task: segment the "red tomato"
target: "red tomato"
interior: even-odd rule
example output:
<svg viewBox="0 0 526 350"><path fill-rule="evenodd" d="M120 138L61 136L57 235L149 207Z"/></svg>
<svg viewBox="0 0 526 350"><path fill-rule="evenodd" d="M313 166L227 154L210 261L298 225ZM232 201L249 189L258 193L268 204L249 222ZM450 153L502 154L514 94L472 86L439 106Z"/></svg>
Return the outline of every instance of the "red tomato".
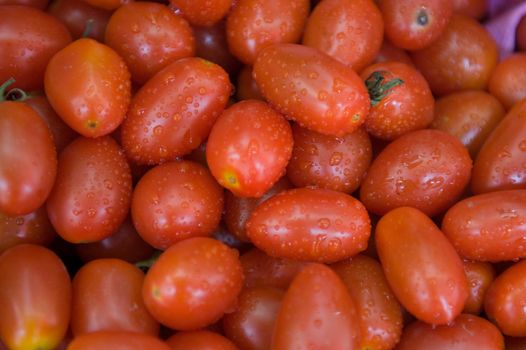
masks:
<svg viewBox="0 0 526 350"><path fill-rule="evenodd" d="M0 0L0 5L18 5L29 6L34 7L38 9L43 10L48 6L49 0Z"/></svg>
<svg viewBox="0 0 526 350"><path fill-rule="evenodd" d="M286 167L292 153L293 141L292 132L290 126L283 116L276 112L265 102L253 100L249 100L236 103L223 112L214 125L208 138L206 155L208 166L219 184L241 197L260 197L272 187L285 173Z"/></svg>
<svg viewBox="0 0 526 350"><path fill-rule="evenodd" d="M265 100L261 93L252 75L252 67L248 66L244 66L240 72L238 76L236 90L236 98L239 100L250 100L248 99Z"/></svg>
<svg viewBox="0 0 526 350"><path fill-rule="evenodd" d="M122 126L122 143L129 159L138 164L158 164L186 154L199 146L207 137L213 125L226 105L231 91L231 86L226 72L220 67L208 61L198 58L185 58L171 64L159 72L140 89L133 98L128 113L127 117Z"/></svg>
<svg viewBox="0 0 526 350"><path fill-rule="evenodd" d="M391 211L382 217L376 226L376 247L388 282L401 304L413 315L420 320L435 325L446 324L452 321L461 313L468 295L468 286L462 262L452 245L429 217L419 210L408 207L401 207Z"/></svg>
<svg viewBox="0 0 526 350"><path fill-rule="evenodd" d="M495 277L495 270L491 264L487 262L464 261L464 268L468 282L469 294L464 307L463 312L478 315L483 310L483 306L486 293L490 285L493 281Z"/></svg>
<svg viewBox="0 0 526 350"><path fill-rule="evenodd" d="M384 38L382 45L377 55L374 60L374 63L393 61L404 63L411 66L415 66L414 65L410 57L406 51L400 48L395 46L386 38Z"/></svg>
<svg viewBox="0 0 526 350"><path fill-rule="evenodd" d="M360 349L391 350L399 340L402 332L403 322L402 318L401 307L390 288L380 265L376 260L362 255L357 255L351 259L337 263L331 266L344 282L356 307L361 329L361 338Z"/></svg>
<svg viewBox="0 0 526 350"><path fill-rule="evenodd" d="M511 337L505 337L505 349L508 350L522 350L526 349L526 338L524 337L517 338Z"/></svg>
<svg viewBox="0 0 526 350"><path fill-rule="evenodd" d="M276 44L262 50L254 64L253 75L264 97L278 110L288 118L297 122L302 126L319 133L341 137L354 131L364 122L370 108L370 102L367 90L358 75L350 68L321 52L315 49L293 44Z"/></svg>
<svg viewBox="0 0 526 350"><path fill-rule="evenodd" d="M174 8L176 12L180 12L189 22L195 25L209 26L214 24L221 20L225 16L232 6L232 0L216 0L212 1L206 0L170 0L170 3Z"/></svg>
<svg viewBox="0 0 526 350"><path fill-rule="evenodd" d="M247 350L267 350L271 348L271 341L275 323L284 293L282 290L269 287L257 287L243 290L238 298L236 310L232 313L226 314L223 319L223 326L225 333L240 349Z"/></svg>
<svg viewBox="0 0 526 350"><path fill-rule="evenodd" d="M309 188L300 188L282 192L262 203L255 209L246 225L247 234L255 246L272 256L301 260L324 262L335 262L352 256L366 249L371 227L369 217L364 207L360 202L349 195L339 192L330 190Z"/></svg>
<svg viewBox="0 0 526 350"><path fill-rule="evenodd" d="M221 335L208 331L194 331L192 332L180 332L167 339L166 342L172 350L190 350L188 349L197 350L237 350L236 346L228 339Z"/></svg>
<svg viewBox="0 0 526 350"><path fill-rule="evenodd" d="M306 129L294 123L293 128L294 146L291 159L287 167L287 175L296 187L313 186L350 193L354 192L360 185L372 160L372 149L370 137L364 128L360 128L349 134L341 137L328 136Z"/></svg>
<svg viewBox="0 0 526 350"><path fill-rule="evenodd" d="M262 0L238 0L235 6L227 18L226 27L228 47L233 54L242 62L250 65L254 63L258 54L263 48L276 43L294 43L299 42L309 13L309 9L310 5L308 0L276 0L271 2Z"/></svg>
<svg viewBox="0 0 526 350"><path fill-rule="evenodd" d="M516 28L515 37L516 35L516 50L519 51L526 51L526 17L524 16L523 16L520 21Z"/></svg>
<svg viewBox="0 0 526 350"><path fill-rule="evenodd" d="M480 20L484 18L488 11L489 3L487 0L452 0L453 6L453 11L458 14L460 14L474 18Z"/></svg>
<svg viewBox="0 0 526 350"><path fill-rule="evenodd" d="M90 5L95 7L107 10L114 10L125 4L126 4L133 0L81 0L84 1Z"/></svg>
<svg viewBox="0 0 526 350"><path fill-rule="evenodd" d="M5 251L0 257L0 307L2 311L0 319L0 337L10 350L40 349L45 350L52 350L59 344L66 333L70 317L71 287L69 276L63 263L53 252L44 247L28 244L22 244Z"/></svg>
<svg viewBox="0 0 526 350"><path fill-rule="evenodd" d="M507 57L497 64L491 75L488 85L489 92L494 96L497 97L507 110L509 109L515 104L526 97L526 53L517 53Z"/></svg>
<svg viewBox="0 0 526 350"><path fill-rule="evenodd" d="M94 40L86 38L77 40L58 52L50 61L46 69L45 78L45 91L50 103L58 114L69 126L82 135L88 137L99 137L113 132L123 121L130 99L131 89L130 74L123 59L109 47Z"/></svg>
<svg viewBox="0 0 526 350"><path fill-rule="evenodd" d="M131 197L131 177L130 170L123 152L115 141L110 136L94 139L90 139L81 137L69 144L60 155L56 181L47 203L47 209L50 220L59 235L64 239L73 243L86 243L104 239L114 233L122 223L128 214Z"/></svg>
<svg viewBox="0 0 526 350"><path fill-rule="evenodd" d="M456 318L451 324L437 327L433 326L417 321L405 328L400 343L396 346L395 350L413 350L417 349L436 350L500 350L504 349L504 340L502 335L499 331L493 324L482 318L476 316L463 314Z"/></svg>
<svg viewBox="0 0 526 350"><path fill-rule="evenodd" d="M121 55L130 70L132 80L141 85L147 81L159 71L180 58L195 56L195 43L191 28L186 20L176 14L163 4L137 1L121 6L112 15L108 23L105 34L105 43Z"/></svg>
<svg viewBox="0 0 526 350"><path fill-rule="evenodd" d="M73 340L68 347L67 350L122 350L171 350L170 347L159 339L150 335L139 333L119 331L102 331L91 333L83 334L73 339Z"/></svg>
<svg viewBox="0 0 526 350"><path fill-rule="evenodd" d="M384 27L381 13L373 0L356 0L352 1L342 0L326 0L320 2L313 10L306 25L303 40L304 45L316 48L326 53L357 71L360 71L372 62L381 47Z"/></svg>
<svg viewBox="0 0 526 350"><path fill-rule="evenodd" d="M225 312L232 306L241 290L243 277L242 270L237 251L229 248L220 242L211 238L198 237L186 239L172 246L163 252L147 273L143 286L143 299L150 313L159 321L168 327L180 330L195 330L212 324L221 318Z"/></svg>
<svg viewBox="0 0 526 350"><path fill-rule="evenodd" d="M346 350L359 349L360 336L360 328L354 304L345 286L337 274L325 265L313 263L304 268L296 277L285 294L275 325L271 349L276 350L305 349L328 350Z"/></svg>
<svg viewBox="0 0 526 350"><path fill-rule="evenodd" d="M177 242L181 241L190 237L211 235L218 225L220 220L223 206L223 191L211 175L208 170L196 163L189 161L168 162L152 169L143 176L135 188L133 195L131 210L133 222L142 238L151 245L159 249L165 249Z"/></svg>

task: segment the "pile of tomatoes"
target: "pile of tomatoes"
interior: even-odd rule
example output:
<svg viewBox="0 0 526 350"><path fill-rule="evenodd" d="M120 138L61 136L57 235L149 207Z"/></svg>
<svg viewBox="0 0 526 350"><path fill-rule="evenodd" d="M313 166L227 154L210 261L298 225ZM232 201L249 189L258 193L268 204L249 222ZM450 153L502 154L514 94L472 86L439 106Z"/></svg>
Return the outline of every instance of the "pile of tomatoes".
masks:
<svg viewBox="0 0 526 350"><path fill-rule="evenodd" d="M526 348L526 260L526 193L526 52L500 58L496 39L483 26L489 8L485 0L175 0L168 2L103 0L0 0L0 340L8 350L96 349L201 350L351 350L462 349L493 350ZM518 47L526 47L526 23L517 34Z"/></svg>

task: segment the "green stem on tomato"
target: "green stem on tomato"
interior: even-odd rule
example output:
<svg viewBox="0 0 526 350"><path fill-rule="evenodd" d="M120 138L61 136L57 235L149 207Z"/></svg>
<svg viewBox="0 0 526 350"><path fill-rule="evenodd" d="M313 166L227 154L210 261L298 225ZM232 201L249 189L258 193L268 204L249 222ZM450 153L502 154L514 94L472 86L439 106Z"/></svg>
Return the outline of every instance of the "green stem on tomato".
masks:
<svg viewBox="0 0 526 350"><path fill-rule="evenodd" d="M12 77L6 81L1 85L0 86L0 101L6 101L7 99L7 95L6 91L8 87L14 83L15 83L16 80Z"/></svg>
<svg viewBox="0 0 526 350"><path fill-rule="evenodd" d="M135 263L135 266L139 268L144 270L148 270L157 260L161 254L163 252L161 251L156 251L149 259L143 260Z"/></svg>
<svg viewBox="0 0 526 350"><path fill-rule="evenodd" d="M388 95L395 87L404 84L403 80L398 78L394 78L386 82L385 75L388 72L384 71L375 71L366 79L365 83L369 93L371 104L373 107L383 100L382 99Z"/></svg>

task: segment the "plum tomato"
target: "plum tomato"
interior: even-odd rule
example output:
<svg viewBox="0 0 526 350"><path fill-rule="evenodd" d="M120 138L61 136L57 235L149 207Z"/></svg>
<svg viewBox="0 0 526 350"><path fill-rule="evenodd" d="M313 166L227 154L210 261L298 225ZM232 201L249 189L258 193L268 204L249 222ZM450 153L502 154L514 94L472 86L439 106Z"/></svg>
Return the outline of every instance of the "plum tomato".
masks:
<svg viewBox="0 0 526 350"><path fill-rule="evenodd" d="M67 146L59 157L57 177L54 187L47 201L47 209L50 220L57 233L65 240L74 243L86 243L101 240L113 234L119 227L125 219L129 211L132 187L130 169L122 150L110 136L93 139L80 137Z"/></svg>
<svg viewBox="0 0 526 350"><path fill-rule="evenodd" d="M287 164L291 156L293 144L293 139L290 125L284 117L269 106L265 101L247 100L236 103L224 111L213 126L207 142L206 154L207 162L211 172L219 184L241 197L260 197L272 187L285 173Z"/></svg>
<svg viewBox="0 0 526 350"><path fill-rule="evenodd" d="M147 308L157 321L171 328L179 330L195 330L212 324L220 319L234 304L243 284L243 274L237 251L214 239L202 237L196 237L184 240L172 246L163 252L147 273L143 286L143 298Z"/></svg>
<svg viewBox="0 0 526 350"><path fill-rule="evenodd" d="M219 224L223 207L223 191L206 168L191 161L178 161L162 164L152 169L145 174L134 189L131 208L133 222L140 236L153 247L160 249L165 249L177 242L191 237L211 235Z"/></svg>
<svg viewBox="0 0 526 350"><path fill-rule="evenodd" d="M453 246L429 217L417 209L409 207L401 207L391 211L382 217L377 224L375 234L376 246L380 260L388 282L398 300L408 311L418 319L430 324L441 325L453 321L462 311L469 292L462 261Z"/></svg>
<svg viewBox="0 0 526 350"><path fill-rule="evenodd" d="M477 315L481 313L483 309L485 296L488 289L495 277L495 270L491 263L485 262L471 261L465 260L463 263L468 283L469 291L469 295L464 307L463 313L468 313Z"/></svg>
<svg viewBox="0 0 526 350"><path fill-rule="evenodd" d="M454 137L444 132L436 130L418 130L402 136L391 143L374 159L360 190L360 198L368 210L376 214L382 215L395 208L403 206L410 206L418 209L430 216L434 216L443 212L453 205L469 183L472 162L466 148Z"/></svg>
<svg viewBox="0 0 526 350"><path fill-rule="evenodd" d="M197 350L237 350L236 346L227 338L217 333L212 332L210 331L203 330L199 331L179 332L167 339L166 342L172 350L190 350L188 349Z"/></svg>
<svg viewBox="0 0 526 350"><path fill-rule="evenodd" d="M323 134L341 137L354 131L363 124L370 108L370 101L367 90L357 73L347 66L317 49L295 44L276 44L263 49L256 59L253 68L253 75L260 90L269 103L288 118L297 122L303 127Z"/></svg>
<svg viewBox="0 0 526 350"><path fill-rule="evenodd" d="M236 91L236 98L239 100L247 100L251 99L260 100L265 100L261 93L252 75L252 66L244 66L239 73L237 80Z"/></svg>
<svg viewBox="0 0 526 350"><path fill-rule="evenodd" d="M358 200L347 194L331 190L311 188L299 188L282 192L262 203L254 210L246 225L247 234L254 245L271 256L300 260L323 262L325 263L334 262L350 257L366 249L371 229L370 220L366 209Z"/></svg>
<svg viewBox="0 0 526 350"><path fill-rule="evenodd" d="M86 333L74 338L67 348L67 350L94 350L92 349L103 350L171 350L171 348L164 342L158 338L151 335L141 333L122 331L99 331L101 332Z"/></svg>
<svg viewBox="0 0 526 350"><path fill-rule="evenodd" d="M208 136L213 125L227 104L231 91L231 86L227 73L219 66L203 59L194 57L177 60L163 69L155 75L134 95L126 118L122 126L122 144L129 159L138 164L158 164L189 153L200 145Z"/></svg>
<svg viewBox="0 0 526 350"><path fill-rule="evenodd" d="M507 57L498 63L491 75L488 85L488 90L493 96L497 97L506 109L510 109L515 104L526 97L526 53L516 53Z"/></svg>
<svg viewBox="0 0 526 350"><path fill-rule="evenodd" d="M220 21L229 11L232 5L232 0L216 0L212 1L208 0L169 0L175 12L179 13L189 21L192 25L210 26Z"/></svg>
<svg viewBox="0 0 526 350"><path fill-rule="evenodd" d="M310 16L305 27L305 32L303 38L303 45L319 49L352 68L358 72L372 63L382 44L384 27L381 13L373 0L356 0L352 1L342 0L324 0L317 4Z"/></svg>
<svg viewBox="0 0 526 350"><path fill-rule="evenodd" d="M113 132L123 121L130 101L131 91L130 73L123 59L109 47L90 38L83 38L75 41L64 48L54 55L47 66L44 81L46 95L53 108L57 113L69 126L82 135L88 137L99 137Z"/></svg>

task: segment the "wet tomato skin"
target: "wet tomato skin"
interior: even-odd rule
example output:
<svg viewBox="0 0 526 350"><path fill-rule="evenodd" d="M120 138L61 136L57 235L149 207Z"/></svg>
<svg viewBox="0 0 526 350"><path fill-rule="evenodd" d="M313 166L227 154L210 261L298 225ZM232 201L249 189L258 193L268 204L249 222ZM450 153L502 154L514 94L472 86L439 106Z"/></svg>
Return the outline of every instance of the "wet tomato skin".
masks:
<svg viewBox="0 0 526 350"><path fill-rule="evenodd" d="M170 3L176 11L186 18L192 25L210 26L220 21L225 16L232 6L232 0L216 0L212 2L205 0L170 0Z"/></svg>
<svg viewBox="0 0 526 350"><path fill-rule="evenodd" d="M227 338L217 333L203 330L201 331L179 332L167 339L166 342L172 350L185 350L189 349L198 350L237 350L236 346Z"/></svg>
<svg viewBox="0 0 526 350"><path fill-rule="evenodd" d="M324 262L335 262L356 254L366 249L371 228L368 213L360 202L349 195L339 192L330 190L310 188L300 188L282 192L259 205L252 214L246 226L248 236L256 246L271 256L301 260Z"/></svg>
<svg viewBox="0 0 526 350"><path fill-rule="evenodd" d="M171 350L169 346L158 338L151 335L141 333L121 331L99 331L101 332L86 333L74 338L67 348L69 350L90 350L94 349L103 350L142 350L146 349L153 350Z"/></svg>
<svg viewBox="0 0 526 350"><path fill-rule="evenodd" d="M466 260L463 262L469 288L469 295L464 307L463 313L468 313L476 315L480 314L483 309L485 296L488 289L495 277L495 270L491 263L476 261L468 261Z"/></svg>
<svg viewBox="0 0 526 350"><path fill-rule="evenodd" d="M488 89L491 94L499 99L505 108L509 110L515 104L526 97L526 88L523 86L526 81L526 69L524 68L526 64L526 53L516 53L507 57L498 63L491 75L488 85Z"/></svg>

